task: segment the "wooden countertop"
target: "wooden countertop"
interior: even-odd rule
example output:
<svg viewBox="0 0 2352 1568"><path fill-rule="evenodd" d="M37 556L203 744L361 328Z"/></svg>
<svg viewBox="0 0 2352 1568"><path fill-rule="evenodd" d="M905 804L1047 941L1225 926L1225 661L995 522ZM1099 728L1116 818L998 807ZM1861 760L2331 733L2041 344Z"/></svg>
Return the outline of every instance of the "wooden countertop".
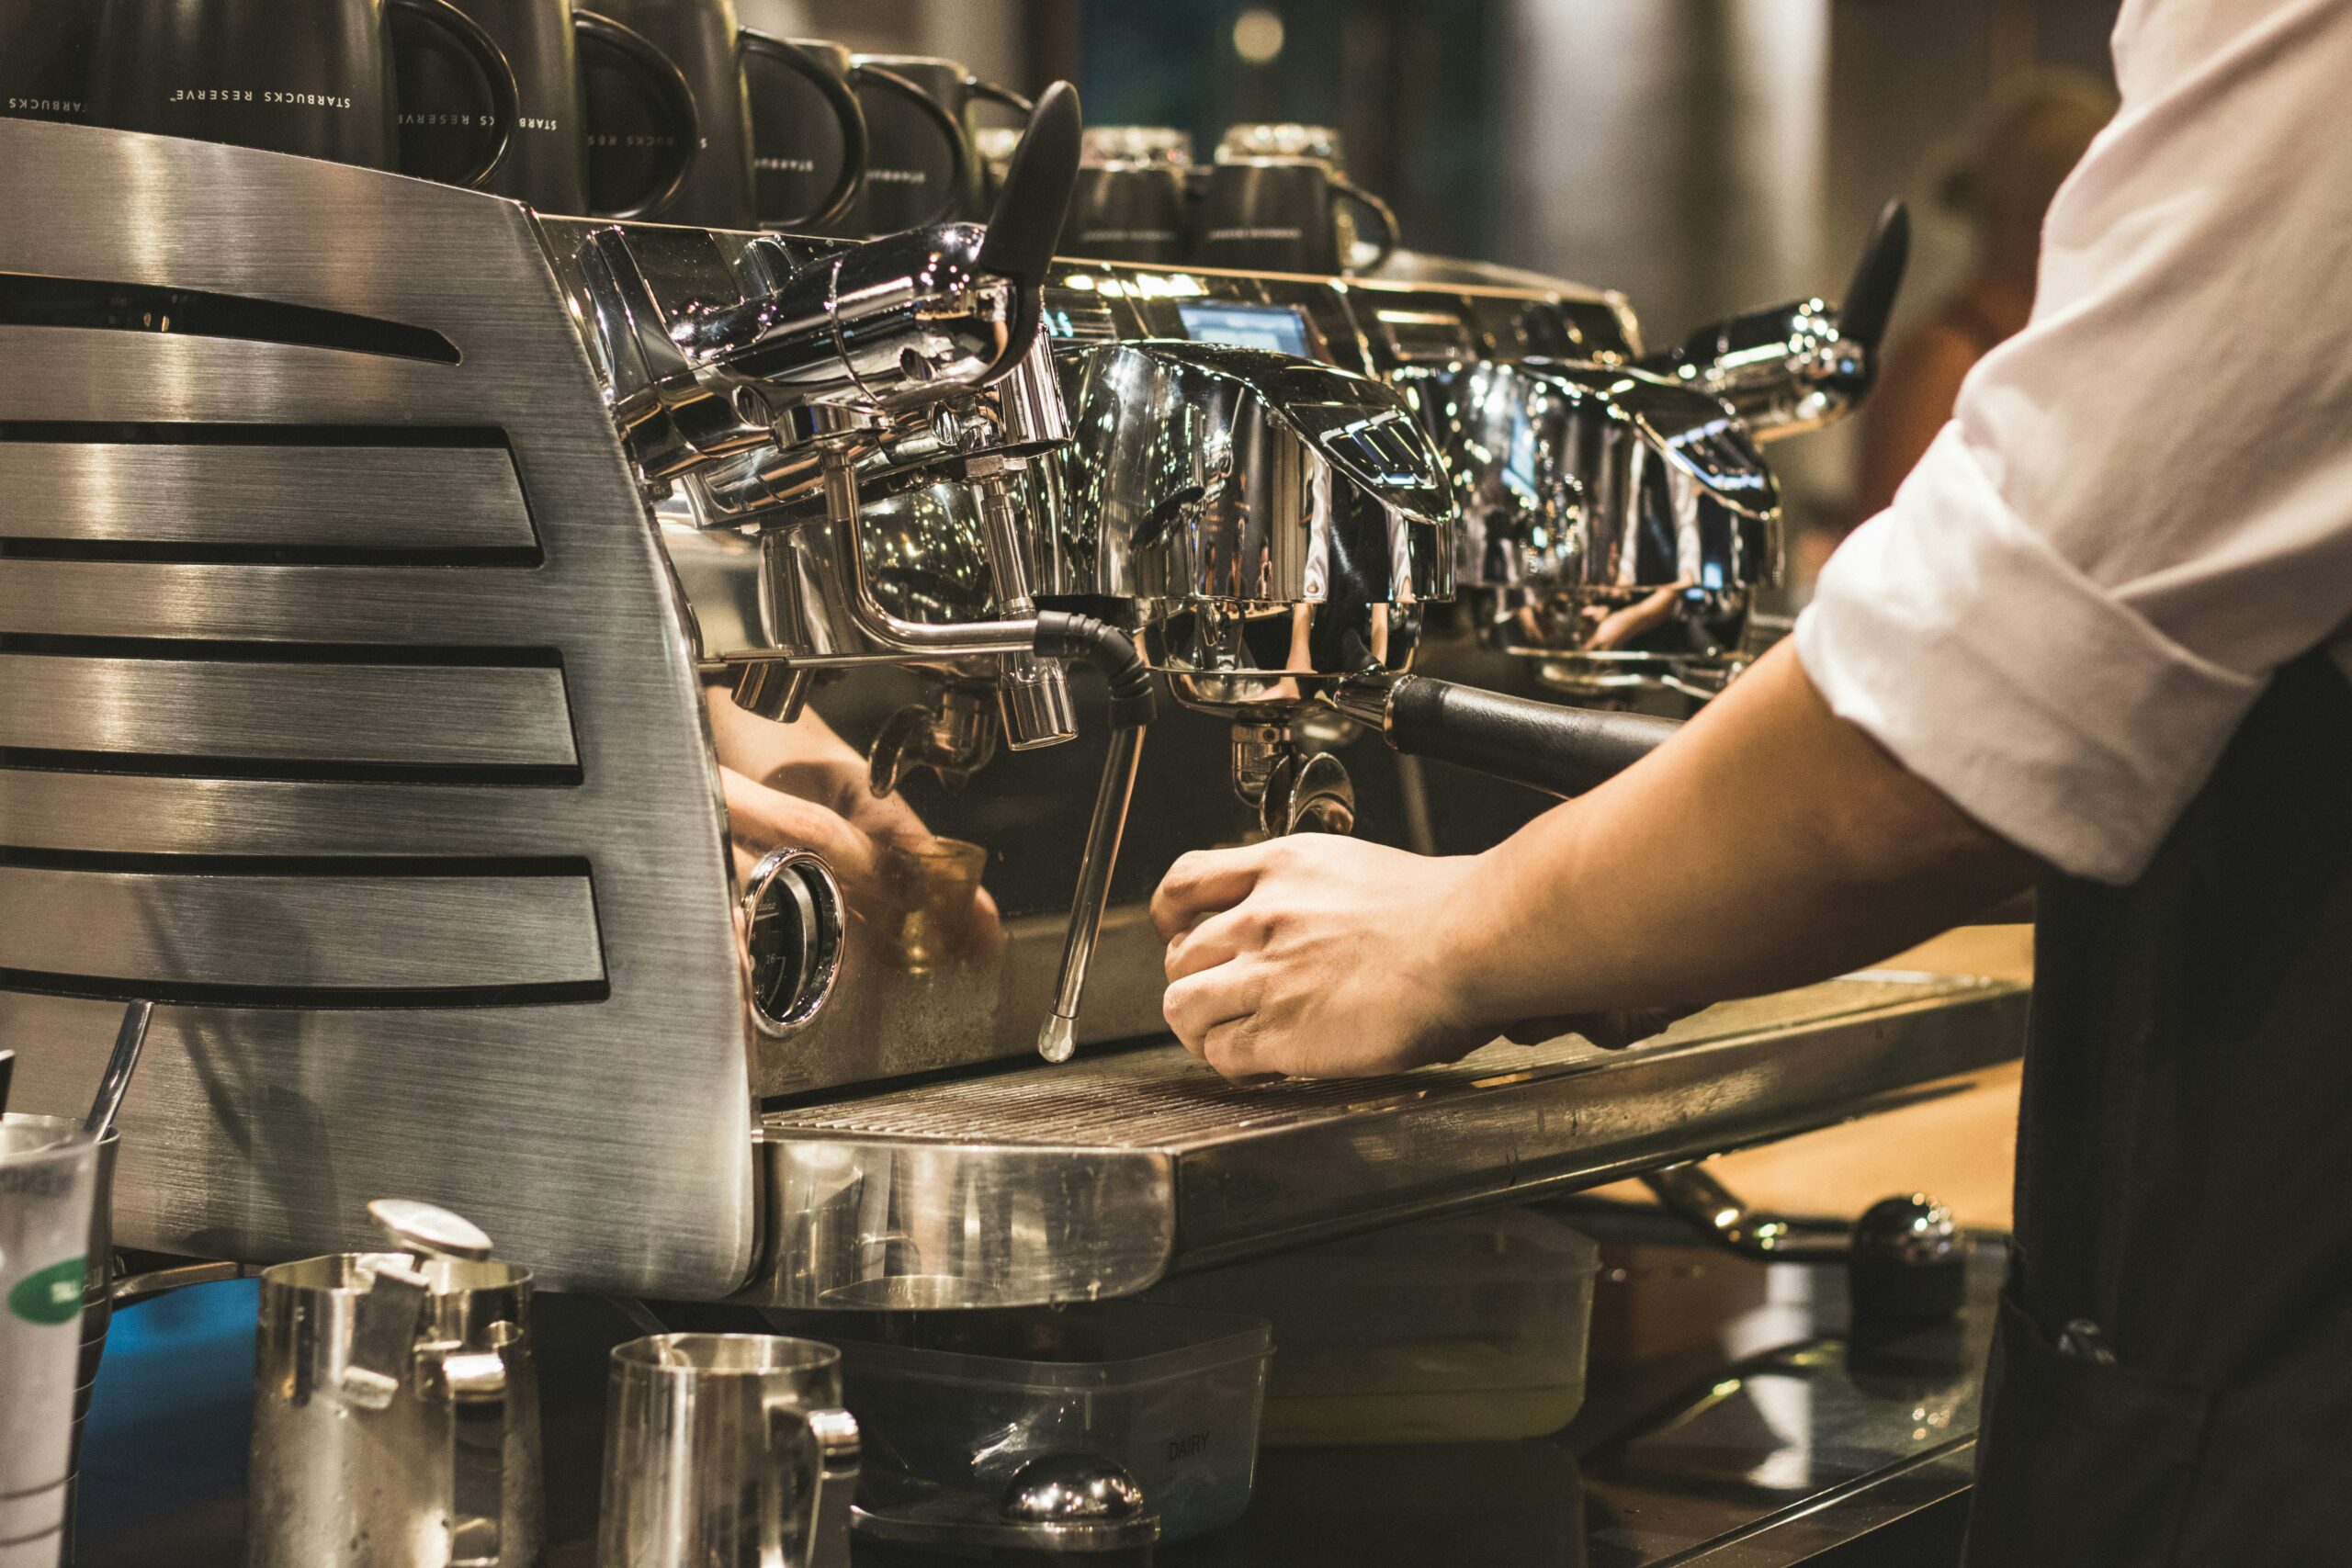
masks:
<svg viewBox="0 0 2352 1568"><path fill-rule="evenodd" d="M1852 1217L1881 1197L1917 1190L1939 1199L1970 1228L2007 1231L2010 1223L2020 1066L2012 1063L1962 1079L1942 1098L1718 1158L1710 1167L1735 1192L1760 1207L1793 1215ZM2032 927L2021 925L1962 927L1888 961L1879 967L1981 976L2031 983ZM1639 1183L1621 1183L1602 1190L1607 1197L1645 1202L1648 1194Z"/></svg>

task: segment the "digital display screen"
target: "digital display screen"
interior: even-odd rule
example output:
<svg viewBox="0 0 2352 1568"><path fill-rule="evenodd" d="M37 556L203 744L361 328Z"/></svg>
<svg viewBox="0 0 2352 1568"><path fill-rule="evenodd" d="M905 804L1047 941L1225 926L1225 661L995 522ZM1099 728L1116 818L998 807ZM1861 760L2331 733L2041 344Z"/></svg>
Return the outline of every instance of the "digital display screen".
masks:
<svg viewBox="0 0 2352 1568"><path fill-rule="evenodd" d="M1313 357L1306 323L1301 311L1294 307L1195 302L1182 302L1177 307L1186 333L1193 341L1283 353L1301 357Z"/></svg>

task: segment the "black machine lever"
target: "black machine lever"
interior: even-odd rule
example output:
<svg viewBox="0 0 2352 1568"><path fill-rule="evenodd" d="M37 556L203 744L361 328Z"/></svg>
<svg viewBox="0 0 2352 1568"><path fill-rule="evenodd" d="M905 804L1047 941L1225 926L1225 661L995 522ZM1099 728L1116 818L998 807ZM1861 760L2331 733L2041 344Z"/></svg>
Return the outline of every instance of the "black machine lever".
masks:
<svg viewBox="0 0 2352 1568"><path fill-rule="evenodd" d="M1082 121L1078 92L1068 81L1055 81L1039 95L989 216L977 262L982 269L1014 281L1018 289L1005 345L989 373L991 378L1009 371L1029 354L1043 322L1042 288L1075 190L1082 144Z"/></svg>
<svg viewBox="0 0 2352 1568"><path fill-rule="evenodd" d="M767 443L775 420L822 404L845 420L915 409L994 383L1030 355L1042 320L1042 288L1077 177L1082 128L1076 89L1057 81L1040 96L987 230L962 222L907 231L826 252L796 270L770 241L752 241L752 261L762 286L750 299L665 315L636 264L627 233L613 228L588 236L580 256L621 422L641 470L663 479Z"/></svg>
<svg viewBox="0 0 2352 1568"><path fill-rule="evenodd" d="M1873 360L1891 316L1906 269L1910 243L1910 225L1905 204L1893 199L1881 211L1838 310L1840 336L1862 348Z"/></svg>
<svg viewBox="0 0 2352 1568"><path fill-rule="evenodd" d="M1013 152L999 196L987 221L987 234L977 260L982 268L1033 288L1042 286L1074 192L1080 162L1082 125L1079 94L1068 81L1056 81L1040 93L1023 136Z"/></svg>

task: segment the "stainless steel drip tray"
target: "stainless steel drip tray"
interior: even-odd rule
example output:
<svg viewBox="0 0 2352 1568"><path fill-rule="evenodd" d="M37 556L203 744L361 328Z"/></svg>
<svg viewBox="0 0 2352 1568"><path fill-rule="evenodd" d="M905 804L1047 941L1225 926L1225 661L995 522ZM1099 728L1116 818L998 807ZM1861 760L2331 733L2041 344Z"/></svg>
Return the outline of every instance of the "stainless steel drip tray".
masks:
<svg viewBox="0 0 2352 1568"><path fill-rule="evenodd" d="M1834 1122L1944 1090L1937 1084L2018 1056L2023 1045L2028 988L1980 978L1876 971L1709 1010L1628 1052L1602 1053L1573 1035L1536 1048L1489 1045L1455 1065L1374 1080L1230 1087L1171 1043L771 1112L761 1124L770 1260L745 1299L791 1307L1025 1305L1133 1293L1169 1276L1427 1213L1583 1185Z"/></svg>

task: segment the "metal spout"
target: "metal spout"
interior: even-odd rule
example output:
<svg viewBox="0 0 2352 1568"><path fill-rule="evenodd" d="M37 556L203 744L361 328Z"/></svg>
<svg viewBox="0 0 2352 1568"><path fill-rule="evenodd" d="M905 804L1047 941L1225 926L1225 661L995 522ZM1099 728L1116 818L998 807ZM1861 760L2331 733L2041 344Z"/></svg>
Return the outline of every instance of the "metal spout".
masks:
<svg viewBox="0 0 2352 1568"><path fill-rule="evenodd" d="M1077 725L1066 663L1016 653L1005 658L1000 687L1002 715L1008 745L1016 751L1049 747L1076 738ZM984 525L983 533L998 614L1033 616L1035 608L1019 519L1013 502L1007 468L1001 461L989 460L975 477Z"/></svg>
<svg viewBox="0 0 2352 1568"><path fill-rule="evenodd" d="M1114 729L1094 805L1062 956L1054 1007L1041 1029L1037 1046L1047 1062L1067 1062L1074 1055L1076 1023L1139 766L1145 726Z"/></svg>

